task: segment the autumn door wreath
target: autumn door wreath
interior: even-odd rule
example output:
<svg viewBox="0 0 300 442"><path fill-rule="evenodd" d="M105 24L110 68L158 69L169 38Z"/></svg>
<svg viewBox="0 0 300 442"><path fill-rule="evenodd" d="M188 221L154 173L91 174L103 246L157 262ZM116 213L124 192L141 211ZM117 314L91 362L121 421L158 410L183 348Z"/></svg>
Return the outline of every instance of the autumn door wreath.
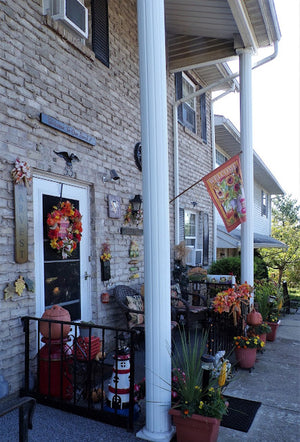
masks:
<svg viewBox="0 0 300 442"><path fill-rule="evenodd" d="M58 203L58 206L53 206L52 212L47 214L48 237L50 240L50 246L62 254L62 259L65 259L71 256L73 251L76 249L77 245L81 240L82 232L82 224L81 220L82 216L70 201L66 201Z"/></svg>

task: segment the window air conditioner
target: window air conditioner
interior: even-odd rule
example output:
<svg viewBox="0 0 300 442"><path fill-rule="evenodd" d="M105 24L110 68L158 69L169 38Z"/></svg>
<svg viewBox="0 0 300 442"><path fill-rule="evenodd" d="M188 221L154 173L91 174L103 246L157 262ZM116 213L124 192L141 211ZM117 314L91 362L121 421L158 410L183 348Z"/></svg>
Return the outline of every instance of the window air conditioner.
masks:
<svg viewBox="0 0 300 442"><path fill-rule="evenodd" d="M82 37L87 38L88 36L88 9L78 0L52 0L52 18L55 20L60 20L66 24L70 29L74 31Z"/></svg>
<svg viewBox="0 0 300 442"><path fill-rule="evenodd" d="M190 266L198 266L202 264L203 250L201 249L195 249L193 248L189 254L187 258L187 260L186 264Z"/></svg>

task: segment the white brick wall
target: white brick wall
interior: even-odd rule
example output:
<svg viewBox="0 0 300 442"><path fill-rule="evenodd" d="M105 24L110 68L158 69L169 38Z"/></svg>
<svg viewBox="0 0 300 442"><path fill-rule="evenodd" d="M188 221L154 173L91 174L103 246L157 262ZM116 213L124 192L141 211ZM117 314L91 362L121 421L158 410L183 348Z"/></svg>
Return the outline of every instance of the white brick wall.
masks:
<svg viewBox="0 0 300 442"><path fill-rule="evenodd" d="M74 165L75 178L90 184L92 255L92 300L93 320L104 325L125 325L124 315L119 312L113 301L108 304L100 303L100 294L106 290L101 280L99 256L102 244L108 237L112 246L113 259L111 263L112 284L128 283L128 253L131 237L119 234L124 218L115 220L107 217L107 194L120 195L123 215L130 199L137 193L142 194L142 176L135 165L133 154L134 145L140 140L138 48L136 14L136 0L124 0L109 2L110 56L110 68L106 67L94 57L93 52L70 34L60 24L42 16L41 1L18 0L14 2L3 0L0 5L0 223L0 286L1 292L21 274L34 280L33 208L32 188L27 189L28 214L29 258L26 264L17 264L14 260L14 206L13 185L10 174L17 157L29 162L34 171L50 173L58 179L64 174L65 163L52 152L56 149L75 153L81 160ZM0 370L9 382L11 391L17 390L22 385L24 340L20 317L24 315L35 315L36 293L26 292L5 302L1 294L0 305ZM180 191L211 170L210 135L208 145L202 145L199 136L185 132L179 125ZM83 142L39 123L39 112L45 113L96 138L96 146L92 147ZM212 230L212 215L210 198L201 183L181 198L181 205L189 207L190 201L198 201L197 209L208 212L210 217L210 234ZM174 76L169 74L168 83L170 195L173 195L173 152L172 103L174 99ZM111 169L116 169L120 177L120 182L103 184L101 177ZM171 227L171 255L173 258L174 232L173 208L170 207ZM141 264L140 272L141 278L133 282L140 285L143 281L143 268ZM142 237L135 237L142 250L143 245ZM208 105L208 131L210 126Z"/></svg>

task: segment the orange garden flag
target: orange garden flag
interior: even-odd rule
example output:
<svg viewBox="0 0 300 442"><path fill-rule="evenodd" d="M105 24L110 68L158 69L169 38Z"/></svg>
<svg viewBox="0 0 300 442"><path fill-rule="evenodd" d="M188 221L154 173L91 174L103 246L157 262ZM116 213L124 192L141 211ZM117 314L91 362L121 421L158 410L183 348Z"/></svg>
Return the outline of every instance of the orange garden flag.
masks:
<svg viewBox="0 0 300 442"><path fill-rule="evenodd" d="M223 221L228 232L234 230L237 226L246 221L246 206L241 169L240 160L239 155L236 155L203 178L204 183Z"/></svg>

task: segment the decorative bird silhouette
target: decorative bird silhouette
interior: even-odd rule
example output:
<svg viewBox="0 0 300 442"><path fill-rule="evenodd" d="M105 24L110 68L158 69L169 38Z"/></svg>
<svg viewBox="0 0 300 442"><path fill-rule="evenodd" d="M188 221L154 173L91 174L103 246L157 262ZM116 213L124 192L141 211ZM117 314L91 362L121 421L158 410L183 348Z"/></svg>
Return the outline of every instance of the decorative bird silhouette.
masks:
<svg viewBox="0 0 300 442"><path fill-rule="evenodd" d="M54 153L61 157L66 161L66 165L70 167L71 165L72 167L72 161L80 161L78 157L73 153L72 152L69 156L68 152L58 152L54 151Z"/></svg>
<svg viewBox="0 0 300 442"><path fill-rule="evenodd" d="M65 170L65 174L71 177L75 176L74 175L72 161L80 161L78 157L73 153L72 152L69 156L68 152L58 152L54 151L55 154L61 157L65 160L66 164Z"/></svg>

